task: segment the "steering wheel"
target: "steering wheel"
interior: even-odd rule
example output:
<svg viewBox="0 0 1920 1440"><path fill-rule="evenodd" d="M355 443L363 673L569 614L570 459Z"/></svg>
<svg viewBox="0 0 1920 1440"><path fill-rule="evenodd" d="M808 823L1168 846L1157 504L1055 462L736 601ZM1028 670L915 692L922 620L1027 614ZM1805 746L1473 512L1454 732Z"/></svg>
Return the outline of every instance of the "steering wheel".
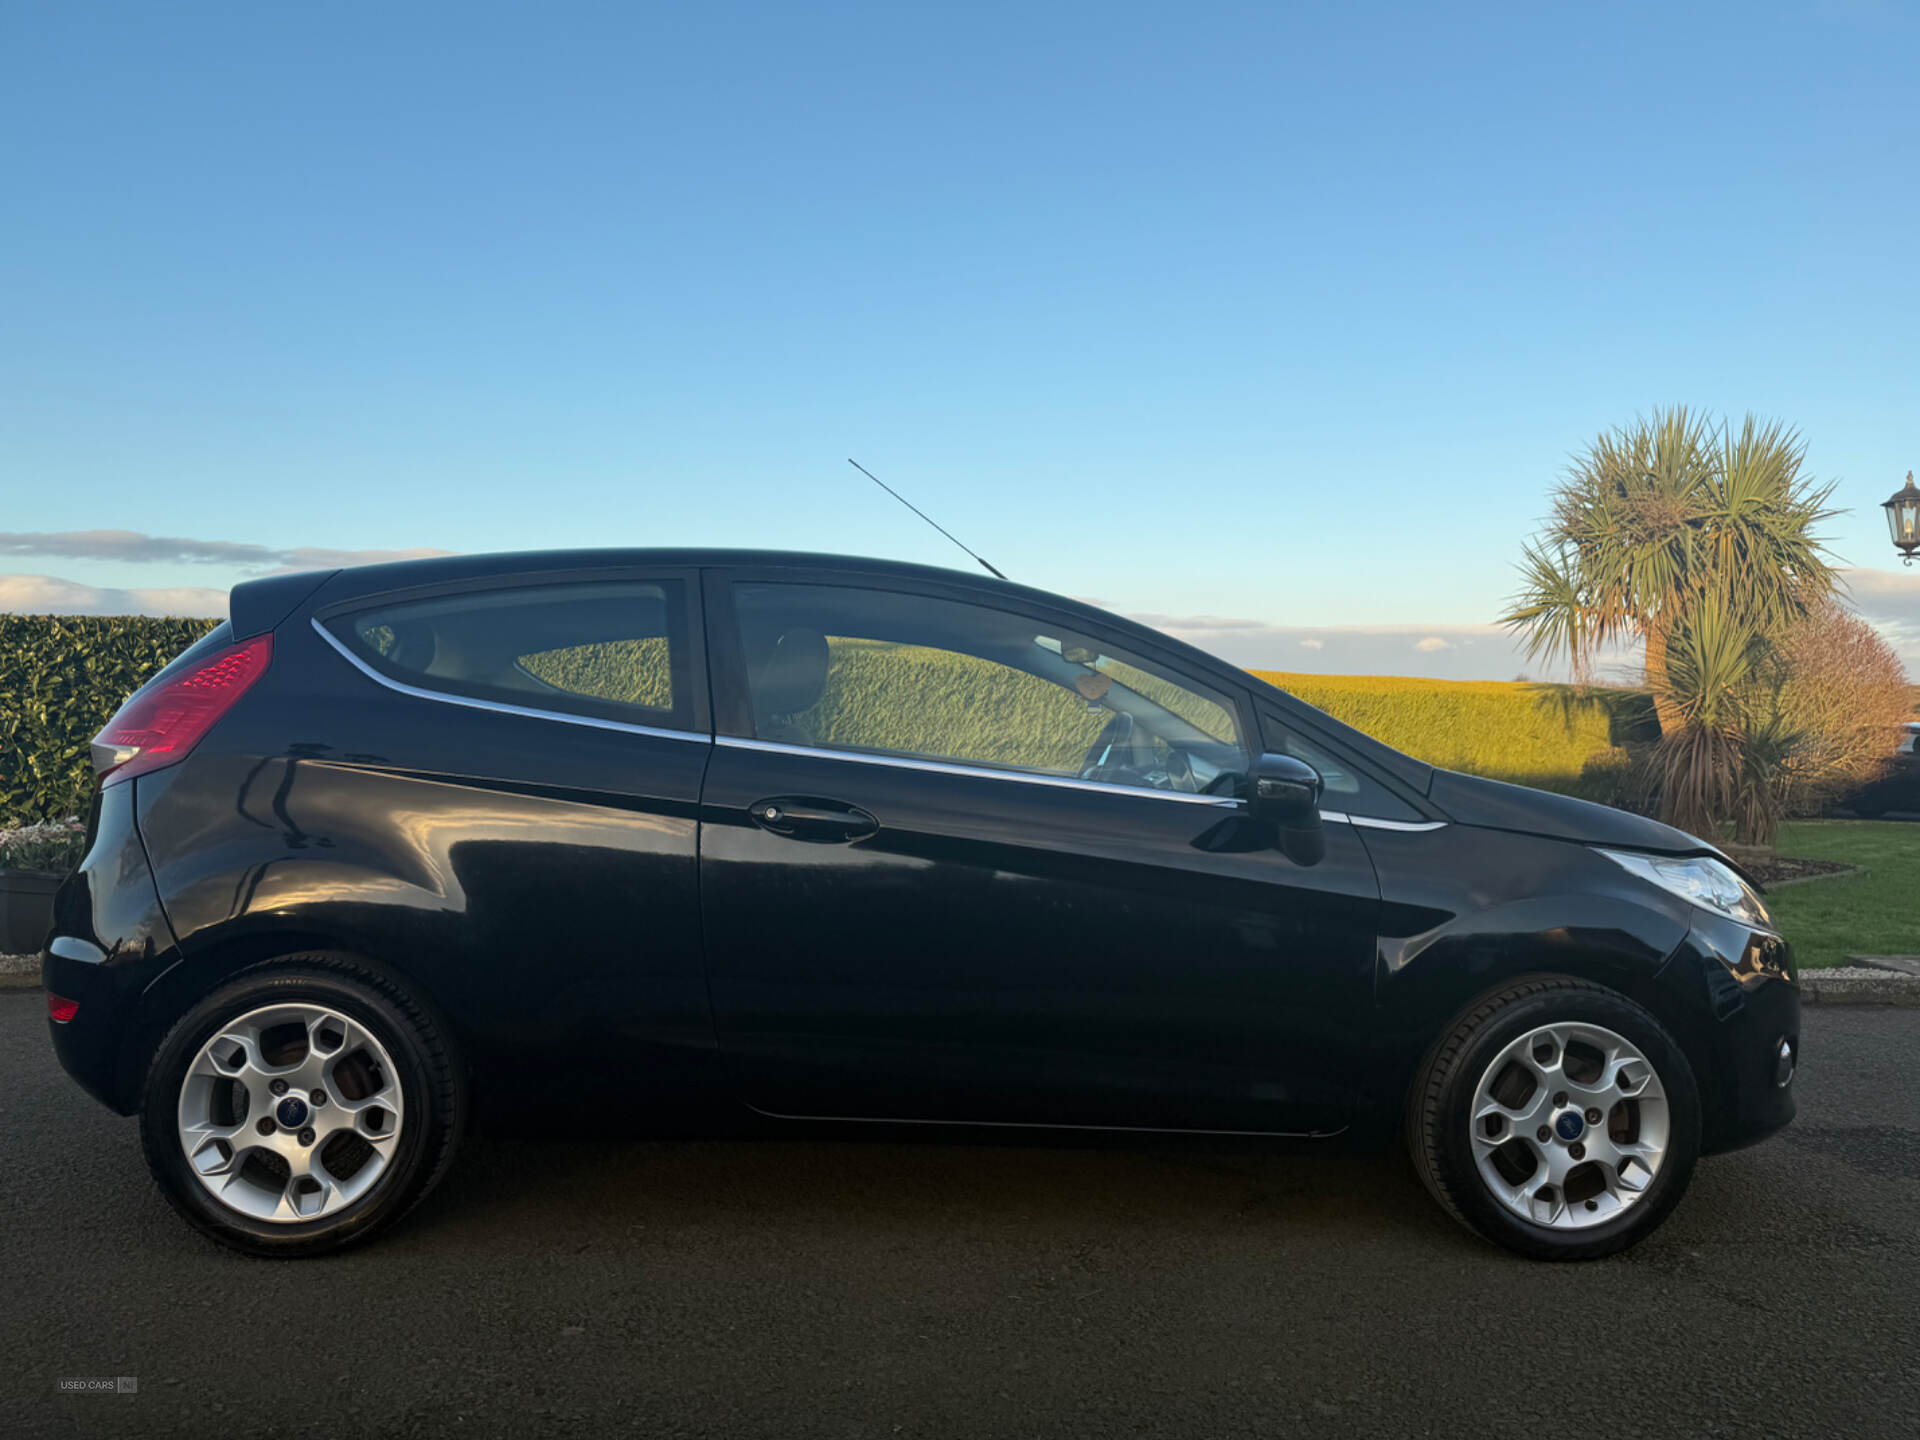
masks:
<svg viewBox="0 0 1920 1440"><path fill-rule="evenodd" d="M1095 738L1087 753L1078 777L1083 780L1100 779L1109 768L1113 768L1113 755L1116 750L1126 750L1130 760L1134 721L1133 716L1125 711L1116 711Z"/></svg>

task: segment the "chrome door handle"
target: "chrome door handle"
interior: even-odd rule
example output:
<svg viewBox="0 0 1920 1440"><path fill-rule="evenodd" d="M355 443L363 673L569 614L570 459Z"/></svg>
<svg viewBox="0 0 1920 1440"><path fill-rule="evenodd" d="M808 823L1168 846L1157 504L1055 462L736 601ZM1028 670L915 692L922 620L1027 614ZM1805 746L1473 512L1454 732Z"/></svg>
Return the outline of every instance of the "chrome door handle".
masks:
<svg viewBox="0 0 1920 1440"><path fill-rule="evenodd" d="M842 842L863 838L876 832L879 827L876 817L859 807L842 802L804 797L773 797L754 802L748 809L749 816L757 826L774 834L793 839L821 842Z"/></svg>

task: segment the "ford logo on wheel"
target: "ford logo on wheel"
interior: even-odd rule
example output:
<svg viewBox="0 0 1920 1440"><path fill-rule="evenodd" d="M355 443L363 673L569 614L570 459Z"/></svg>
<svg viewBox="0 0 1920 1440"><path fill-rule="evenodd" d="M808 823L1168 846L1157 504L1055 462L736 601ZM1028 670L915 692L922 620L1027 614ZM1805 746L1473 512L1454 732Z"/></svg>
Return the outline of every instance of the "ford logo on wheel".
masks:
<svg viewBox="0 0 1920 1440"><path fill-rule="evenodd" d="M1570 1142L1577 1140L1582 1134L1585 1128L1584 1119L1578 1111L1569 1110L1561 1114L1555 1122L1556 1132L1563 1141Z"/></svg>

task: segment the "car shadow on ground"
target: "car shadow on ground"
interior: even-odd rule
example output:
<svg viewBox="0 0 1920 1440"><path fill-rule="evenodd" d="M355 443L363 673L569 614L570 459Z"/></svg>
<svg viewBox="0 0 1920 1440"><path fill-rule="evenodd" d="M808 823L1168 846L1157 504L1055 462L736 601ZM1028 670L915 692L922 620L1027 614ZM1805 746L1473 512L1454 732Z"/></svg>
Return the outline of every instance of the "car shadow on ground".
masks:
<svg viewBox="0 0 1920 1440"><path fill-rule="evenodd" d="M957 1225L988 1232L1183 1230L1258 1224L1362 1244L1395 1233L1478 1245L1441 1213L1420 1185L1401 1149L1372 1137L1302 1142L1139 1135L962 1131L949 1138L864 1126L793 1138L733 1135L696 1139L547 1140L493 1135L472 1138L439 1189L405 1227L413 1238L480 1246L508 1245L535 1218L545 1233L604 1234L610 1220L663 1239L684 1228L724 1225L756 1230L942 1233Z"/></svg>

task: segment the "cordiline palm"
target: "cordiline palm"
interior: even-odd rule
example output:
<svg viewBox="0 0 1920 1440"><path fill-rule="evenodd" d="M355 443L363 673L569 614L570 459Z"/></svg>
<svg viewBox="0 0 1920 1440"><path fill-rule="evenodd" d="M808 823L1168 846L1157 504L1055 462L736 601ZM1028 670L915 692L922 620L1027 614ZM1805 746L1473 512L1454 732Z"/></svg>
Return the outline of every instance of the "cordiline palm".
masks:
<svg viewBox="0 0 1920 1440"><path fill-rule="evenodd" d="M1832 488L1804 478L1805 446L1794 432L1747 417L1737 432L1675 407L1601 435L1571 466L1554 492L1552 519L1524 552L1521 588L1503 621L1523 636L1529 658L1567 659L1578 674L1588 674L1596 654L1614 642L1643 641L1647 676L1664 729L1681 724L1668 674L1668 650L1675 634L1705 595L1717 595L1727 612L1717 624L1742 626L1763 637L1772 636L1834 590L1836 580L1815 527L1834 512L1825 507Z"/></svg>
<svg viewBox="0 0 1920 1440"><path fill-rule="evenodd" d="M1664 818L1684 830L1711 838L1722 820L1732 819L1744 843L1771 844L1778 823L1780 778L1800 739L1764 706L1765 671L1774 659L1769 639L1740 614L1729 595L1712 589L1698 599L1671 633L1666 658L1670 722L1665 720L1653 758Z"/></svg>

